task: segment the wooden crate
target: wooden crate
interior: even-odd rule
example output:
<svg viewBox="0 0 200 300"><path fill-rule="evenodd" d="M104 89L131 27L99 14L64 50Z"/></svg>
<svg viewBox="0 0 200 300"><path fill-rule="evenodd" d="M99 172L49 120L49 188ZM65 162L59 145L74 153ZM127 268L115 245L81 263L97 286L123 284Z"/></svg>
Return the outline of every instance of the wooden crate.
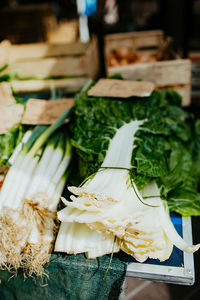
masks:
<svg viewBox="0 0 200 300"><path fill-rule="evenodd" d="M119 46L126 46L128 47L139 55L150 54L148 53L155 54L163 40L164 36L163 31L159 30L155 31L137 32L131 33L113 34L105 36L105 51L106 71L109 76L119 73L122 75L124 79L135 80L142 80L154 82L156 86L156 88L160 89L168 87L176 89L183 97L183 106L188 106L191 101L191 63L189 59L177 59L164 61L160 61L144 63L134 63L126 65L120 66L110 67L108 64L108 55Z"/></svg>
<svg viewBox="0 0 200 300"><path fill-rule="evenodd" d="M200 102L200 52L198 51L193 51L189 52L188 56L191 61L192 65L192 101L195 102Z"/></svg>
<svg viewBox="0 0 200 300"><path fill-rule="evenodd" d="M8 63L8 67L0 74L4 74L12 72L16 72L19 77L28 80L18 81L13 81L12 84L16 91L16 92L39 91L46 90L52 87L65 89L69 92L77 92L89 78L95 78L98 74L99 66L98 51L97 38L93 35L89 43L82 43L79 41L69 44L60 43L62 44L41 43L13 45L5 41L0 44L0 67ZM33 79L37 76L37 80Z"/></svg>

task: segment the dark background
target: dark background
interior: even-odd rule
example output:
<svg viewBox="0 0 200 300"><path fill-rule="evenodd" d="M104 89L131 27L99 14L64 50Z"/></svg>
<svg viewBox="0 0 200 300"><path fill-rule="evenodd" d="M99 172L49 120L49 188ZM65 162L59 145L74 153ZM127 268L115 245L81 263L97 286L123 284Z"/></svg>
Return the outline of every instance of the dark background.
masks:
<svg viewBox="0 0 200 300"><path fill-rule="evenodd" d="M104 9L104 4L105 0L98 1L98 10L96 15L90 18L90 28L91 32L96 32L99 36L103 36L103 34L110 32L123 32L139 30L159 29L163 29L167 35L174 37L176 47L186 56L189 50L200 49L200 0L130 0L118 0L119 21L116 25L110 26L105 25L103 21ZM14 0L0 0L0 9L7 7L12 7L35 4L52 4L55 13L58 19L72 19L77 17L76 4L75 0ZM6 26L0 29L0 39L3 34L3 30ZM13 20L7 20L11 22Z"/></svg>

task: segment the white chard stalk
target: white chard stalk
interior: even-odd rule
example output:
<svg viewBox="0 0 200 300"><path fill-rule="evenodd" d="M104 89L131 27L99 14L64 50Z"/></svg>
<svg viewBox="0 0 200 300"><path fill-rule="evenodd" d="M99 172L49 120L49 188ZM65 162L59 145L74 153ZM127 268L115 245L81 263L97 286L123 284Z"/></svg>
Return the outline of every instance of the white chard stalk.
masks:
<svg viewBox="0 0 200 300"><path fill-rule="evenodd" d="M12 268L16 269L20 267L24 268L26 275L36 274L42 276L45 272L43 266L48 262L55 236L55 230L57 226L55 223L57 206L69 173L67 171L72 155L70 143L66 135L57 131L52 139L48 140L63 123L69 112L65 112L57 121L48 128L40 126L36 127L26 143L22 147L20 151L16 150L12 165L7 174L0 193L0 268Z"/></svg>
<svg viewBox="0 0 200 300"><path fill-rule="evenodd" d="M111 141L104 161L100 169L93 178L80 187L69 187L70 192L74 193L71 197L71 202L63 198L63 202L67 205L64 209L58 212L58 218L62 223L56 240L55 251L61 251L69 253L77 253L84 252L89 253L89 257L93 258L108 253L112 253L121 249L125 252L131 255L140 262L144 262L148 258L158 259L161 261L168 259L172 252L174 244L183 251L195 251L199 249L200 245L188 245L177 233L170 219L168 210L159 196L159 191L155 189L155 184L151 183L143 192L150 191L149 197L144 199L134 183L130 178L131 158L136 132L143 121L133 121L119 128ZM103 239L108 240L109 246L102 244L102 250L97 249L97 242ZM81 248L77 241L81 238L79 229L87 240L87 244L81 243ZM96 245L92 250L89 250L89 241ZM116 238L114 252L112 249L114 237Z"/></svg>

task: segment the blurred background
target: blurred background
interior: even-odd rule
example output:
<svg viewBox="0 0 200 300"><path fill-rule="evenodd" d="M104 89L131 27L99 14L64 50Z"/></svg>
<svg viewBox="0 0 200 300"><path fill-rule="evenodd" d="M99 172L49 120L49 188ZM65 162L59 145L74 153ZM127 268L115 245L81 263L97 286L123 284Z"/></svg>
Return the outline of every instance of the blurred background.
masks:
<svg viewBox="0 0 200 300"><path fill-rule="evenodd" d="M80 22L78 21L81 13L88 16L87 23L89 27L90 34L96 34L98 41L98 55L100 59L100 63L98 69L98 75L103 76L106 72L104 52L104 39L106 34L152 30L162 30L165 37L170 36L173 41L173 48L181 58L189 58L192 62L192 94L193 102L198 100L200 96L199 88L200 68L200 40L199 36L200 32L200 0L167 0L163 1L159 0L106 0L96 1L96 7L86 12L77 9L77 3L82 1L70 0L34 0L0 0L0 40L10 40L12 44L43 42L47 41L52 42L61 42L66 43L75 42L79 37Z"/></svg>
<svg viewBox="0 0 200 300"><path fill-rule="evenodd" d="M90 19L90 31L95 32L102 36L107 33L124 32L139 30L161 29L165 31L165 34L174 37L176 46L186 55L188 51L200 49L199 31L200 25L200 0L179 0L175 1L171 0L126 0L110 1L102 0L97 2L97 11ZM45 32L46 28L40 28L40 35L38 29L44 17L48 19L46 26L55 27L55 22L77 19L78 16L76 2L75 0L48 0L0 0L1 17L0 20L1 24L0 33L0 38L3 39L9 37L14 42L30 42L45 39ZM115 10L117 17L110 22L105 20L105 14L108 12L109 2L111 9ZM36 31L29 33L28 29L34 26ZM24 33L19 36L19 30L24 30Z"/></svg>

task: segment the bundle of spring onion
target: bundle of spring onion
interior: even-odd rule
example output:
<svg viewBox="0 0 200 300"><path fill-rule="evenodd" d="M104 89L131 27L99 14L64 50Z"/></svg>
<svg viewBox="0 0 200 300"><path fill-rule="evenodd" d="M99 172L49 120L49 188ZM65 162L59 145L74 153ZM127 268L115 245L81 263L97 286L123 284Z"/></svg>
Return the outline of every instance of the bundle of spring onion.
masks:
<svg viewBox="0 0 200 300"><path fill-rule="evenodd" d="M44 272L43 265L48 262L54 239L56 226L55 222L57 205L64 187L68 174L68 168L71 158L71 147L65 125L61 127L71 111L71 109L61 115L61 116L55 123L50 126L36 126L27 141L21 146L17 147L10 159L11 166L6 176L0 191L0 267L9 269L23 267L27 275L35 274L41 276Z"/></svg>
<svg viewBox="0 0 200 300"><path fill-rule="evenodd" d="M76 117L73 144L80 158L80 173L85 174L86 169L90 176L86 178L82 186L77 187L73 186L68 187L72 194L71 201L62 199L66 207L57 213L61 224L54 250L70 253L78 253L85 252L88 258L94 258L107 253L117 252L121 249L143 263L148 258L158 259L162 261L168 259L172 252L173 245L184 251L195 251L199 249L200 245L188 245L177 233L170 219L169 210L178 212L185 216L192 215L200 215L200 197L197 191L197 184L200 178L199 168L194 168L194 164L199 165L199 161L192 161L199 155L193 153L192 124L185 122L191 117L180 108L180 96L173 91L154 92L149 98L127 100L87 97L88 85L76 98L76 105L75 109ZM182 196L185 191L187 198Z"/></svg>

